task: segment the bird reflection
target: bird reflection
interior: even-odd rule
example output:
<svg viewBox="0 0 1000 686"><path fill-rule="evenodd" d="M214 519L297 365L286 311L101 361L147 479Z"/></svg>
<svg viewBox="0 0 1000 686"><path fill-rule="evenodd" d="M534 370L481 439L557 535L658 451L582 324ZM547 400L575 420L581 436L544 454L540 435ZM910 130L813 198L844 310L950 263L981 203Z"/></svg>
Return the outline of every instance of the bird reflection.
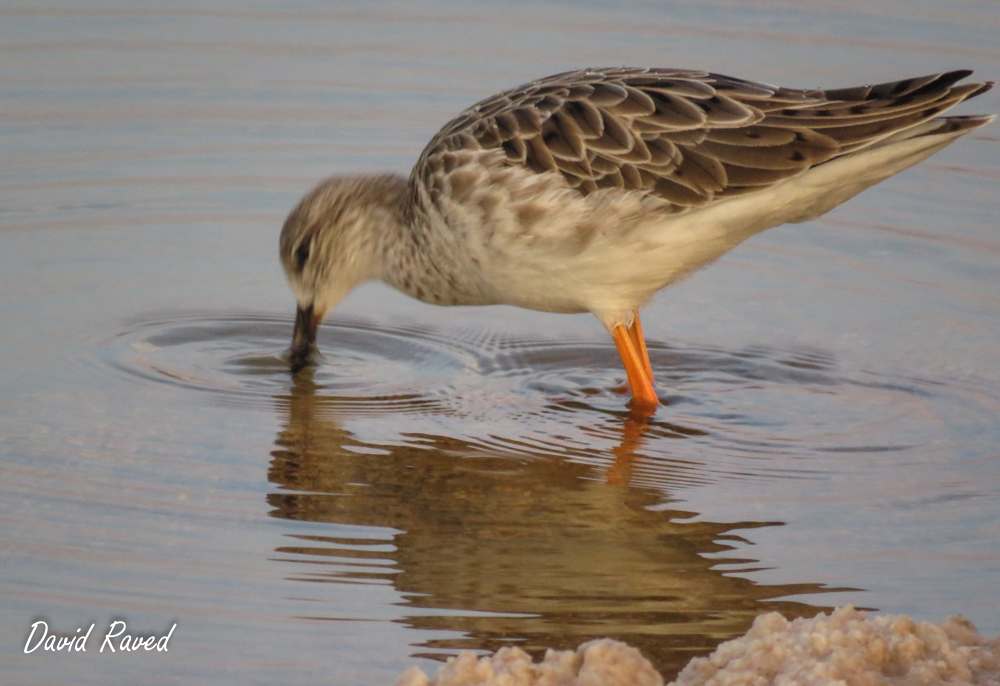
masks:
<svg viewBox="0 0 1000 686"><path fill-rule="evenodd" d="M745 631L758 613L777 609L787 616L813 616L820 608L775 598L832 591L817 584L761 585L734 575L733 565L748 566L756 561L720 556L742 541L739 531L779 524L775 522L714 523L695 519L698 513L671 508L664 489L631 485L634 465L649 459L641 454L646 440L670 430L639 417L617 417L618 445L597 466L524 446L505 452L471 438L398 432L391 443L367 443L343 428L340 419L350 419L346 399L324 394L307 370L296 376L290 394L275 399L283 424L268 475L277 490L268 496L273 517L395 529L394 550L366 551L334 537L310 536L278 551L316 566L308 581L342 582L363 577L390 581L414 611L405 619L412 628L460 631L463 638L434 640L421 646L420 655L444 656L459 648L495 649L512 642L535 654L547 647L572 648L592 637L610 636L639 647L665 676L677 672L692 656L708 653L720 642ZM607 432L609 428L580 426L582 433ZM671 465L662 466L658 474L669 484ZM399 416L387 411L384 422L399 422ZM330 567L332 558L354 564Z"/></svg>

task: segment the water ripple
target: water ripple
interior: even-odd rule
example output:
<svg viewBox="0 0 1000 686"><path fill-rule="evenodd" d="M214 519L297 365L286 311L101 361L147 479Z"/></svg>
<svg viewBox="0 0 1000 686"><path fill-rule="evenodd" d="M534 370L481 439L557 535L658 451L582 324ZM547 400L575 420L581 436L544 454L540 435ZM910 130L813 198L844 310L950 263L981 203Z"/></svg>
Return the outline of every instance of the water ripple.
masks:
<svg viewBox="0 0 1000 686"><path fill-rule="evenodd" d="M322 326L318 339L323 356L307 381L318 413L339 419L392 416L400 421L400 437L419 444L419 436L463 436L465 453L519 457L555 456L587 462L608 460L609 448L622 443L622 424L627 420L626 397L619 392L624 376L612 345L577 341L536 341L484 330L440 331L418 327L395 327L339 318ZM931 450L956 429L950 417L958 403L964 423L992 414L994 399L954 381L895 377L863 370L844 370L827 351L755 347L733 350L710 346L651 346L649 350L665 406L641 431L642 440L632 447L655 461L641 468L651 480L667 464L679 480L819 477L823 469L798 459L824 455ZM287 350L292 328L291 318L247 313L156 314L130 322L126 328L97 342L99 366L130 382L167 384L194 393L192 400L242 407L284 407L303 382L288 374ZM689 459L699 464L700 477L678 466Z"/></svg>

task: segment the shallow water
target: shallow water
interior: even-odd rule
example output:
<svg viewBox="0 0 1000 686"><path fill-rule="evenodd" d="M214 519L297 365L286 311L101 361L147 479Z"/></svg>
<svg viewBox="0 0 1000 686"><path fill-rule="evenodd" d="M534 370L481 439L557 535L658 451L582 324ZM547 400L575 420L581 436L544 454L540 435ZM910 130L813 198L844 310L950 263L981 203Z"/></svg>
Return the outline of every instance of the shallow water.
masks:
<svg viewBox="0 0 1000 686"><path fill-rule="evenodd" d="M612 636L638 646L665 675L745 629L760 611L806 616L845 603L935 620L961 612L989 635L1000 627L1000 228L1000 134L988 127L815 222L767 231L659 298L643 316L664 407L649 425L630 420L617 389L624 375L608 334L590 316L555 316L510 309L432 308L373 284L355 291L320 332L323 365L293 380L284 370L295 306L276 259L277 234L286 212L317 179L335 172L408 168L435 129L483 95L546 74L583 65L644 64L701 67L794 86L845 85L969 66L985 79L1000 76L1000 9L988 3L875 2L850 4L761 2L512 5L505 10L467 3L228 6L64 3L0 8L0 509L0 669L9 683L388 683L413 663L433 672L434 661L463 649L573 647L591 637ZM175 629L167 653L101 654L99 637L116 618L143 635ZM87 654L22 653L32 623L40 618L63 635L96 623ZM1000 98L992 91L962 110L1000 113Z"/></svg>

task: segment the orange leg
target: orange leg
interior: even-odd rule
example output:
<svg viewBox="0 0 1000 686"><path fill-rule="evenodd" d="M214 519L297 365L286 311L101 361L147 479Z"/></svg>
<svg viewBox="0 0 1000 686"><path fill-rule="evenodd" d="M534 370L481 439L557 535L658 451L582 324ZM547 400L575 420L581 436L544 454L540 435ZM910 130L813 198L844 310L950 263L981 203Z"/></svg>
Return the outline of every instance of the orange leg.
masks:
<svg viewBox="0 0 1000 686"><path fill-rule="evenodd" d="M633 395L632 406L633 410L646 415L652 415L660 404L653 387L651 372L647 375L647 371L650 367L643 343L642 348L642 357L638 352L632 338L631 332L622 325L618 325L611 332L619 353L622 359Z"/></svg>
<svg viewBox="0 0 1000 686"><path fill-rule="evenodd" d="M655 380L649 359L640 321L639 312L634 310L634 318L633 323L628 329L629 336L632 342L638 356L643 363L643 368L651 384L655 384Z"/></svg>

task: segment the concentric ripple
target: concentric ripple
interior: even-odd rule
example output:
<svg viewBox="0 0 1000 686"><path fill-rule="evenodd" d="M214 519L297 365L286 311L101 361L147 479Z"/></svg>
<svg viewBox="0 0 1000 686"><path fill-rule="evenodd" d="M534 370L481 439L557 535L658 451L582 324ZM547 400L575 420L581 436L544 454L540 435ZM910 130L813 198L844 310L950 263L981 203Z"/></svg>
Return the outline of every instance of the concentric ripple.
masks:
<svg viewBox="0 0 1000 686"><path fill-rule="evenodd" d="M287 354L292 327L290 318L251 314L197 313L146 317L98 345L102 366L134 382L168 384L197 393L204 400L239 406L283 405L296 393L309 393L324 413L341 417L407 414L415 423L399 427L400 435L430 433L416 417L434 418L433 433L470 437L478 451L560 456L583 461L605 460L610 448L621 443L627 400L619 391L624 375L612 344L521 340L491 331L439 331L339 319L323 324L318 341L324 355L306 382L289 374ZM680 459L685 455L713 454L712 470L745 476L748 463L760 462L750 471L782 476L802 476L787 460L780 466L771 459L779 455L797 458L820 454L928 450L977 421L990 422L996 401L979 390L949 380L888 377L863 370L843 370L826 351L759 348L667 347L653 343L649 349L665 408L643 429L640 450Z"/></svg>
<svg viewBox="0 0 1000 686"><path fill-rule="evenodd" d="M207 314L199 313L148 317L131 322L126 330L102 342L99 354L106 366L133 380L171 384L202 393L227 404L257 404L287 392L293 382L289 373L288 351L293 324L289 319L252 314ZM376 327L362 322L334 322L323 325L318 336L319 347L329 353L320 359L311 379L327 393L344 399L387 403L398 410L400 401L412 400L416 404L433 396L470 362L460 349L449 346L418 329Z"/></svg>

